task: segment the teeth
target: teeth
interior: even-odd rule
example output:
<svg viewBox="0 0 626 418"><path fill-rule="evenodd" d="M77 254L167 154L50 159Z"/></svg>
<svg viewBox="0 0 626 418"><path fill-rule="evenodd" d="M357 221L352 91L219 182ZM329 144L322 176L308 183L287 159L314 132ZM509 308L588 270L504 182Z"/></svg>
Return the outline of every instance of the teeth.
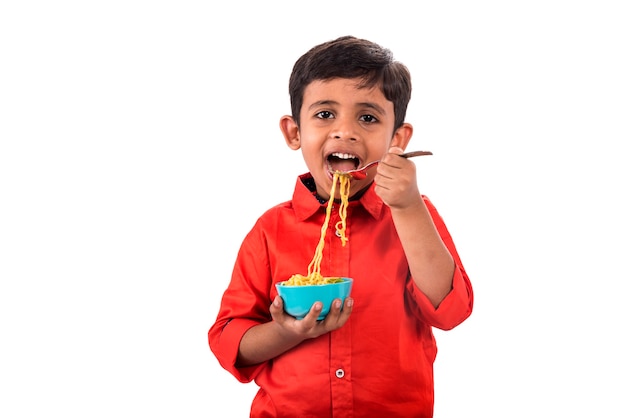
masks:
<svg viewBox="0 0 626 418"><path fill-rule="evenodd" d="M332 156L342 159L353 159L357 158L355 155L343 153L333 153Z"/></svg>

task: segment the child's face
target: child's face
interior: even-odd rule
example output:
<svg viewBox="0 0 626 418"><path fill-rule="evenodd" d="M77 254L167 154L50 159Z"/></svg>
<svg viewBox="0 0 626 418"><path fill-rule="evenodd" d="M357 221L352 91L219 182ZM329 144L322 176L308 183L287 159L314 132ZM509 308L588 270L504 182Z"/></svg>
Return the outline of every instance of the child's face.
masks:
<svg viewBox="0 0 626 418"><path fill-rule="evenodd" d="M386 99L378 86L371 88L360 88L357 80L340 78L329 80L317 80L308 85L304 92L300 118L300 126L296 127L292 119L288 117L281 118L281 127L288 145L293 149L301 149L304 160L315 181L318 194L328 200L332 184L334 170L344 171L362 166L367 163L381 158L392 145L404 148L408 139L399 134L394 135L394 107L392 102ZM367 179L359 181L352 179L350 188L351 196L370 184L374 176L370 175ZM338 190L334 198L339 198Z"/></svg>

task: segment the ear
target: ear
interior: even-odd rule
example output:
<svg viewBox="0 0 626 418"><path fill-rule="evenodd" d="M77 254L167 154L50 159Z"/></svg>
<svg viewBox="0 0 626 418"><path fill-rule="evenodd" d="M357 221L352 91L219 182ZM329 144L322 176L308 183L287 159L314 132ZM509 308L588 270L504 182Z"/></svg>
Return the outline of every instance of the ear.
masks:
<svg viewBox="0 0 626 418"><path fill-rule="evenodd" d="M296 150L300 149L300 137L299 128L292 116L284 115L280 120L280 128L286 142L289 148Z"/></svg>
<svg viewBox="0 0 626 418"><path fill-rule="evenodd" d="M391 142L390 147L399 147L406 150L412 136L413 132L413 128L411 124L405 123L399 127L394 134Z"/></svg>

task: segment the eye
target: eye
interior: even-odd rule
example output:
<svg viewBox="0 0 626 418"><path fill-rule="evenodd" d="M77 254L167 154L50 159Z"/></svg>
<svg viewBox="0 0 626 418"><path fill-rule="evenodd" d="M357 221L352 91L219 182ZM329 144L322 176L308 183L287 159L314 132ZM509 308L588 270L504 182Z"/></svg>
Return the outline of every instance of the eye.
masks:
<svg viewBox="0 0 626 418"><path fill-rule="evenodd" d="M322 119L329 119L334 117L334 116L331 112L327 111L321 111L316 114L316 117Z"/></svg>
<svg viewBox="0 0 626 418"><path fill-rule="evenodd" d="M378 121L379 120L375 117L371 115L364 115L360 117L360 121L361 120L366 123L374 123Z"/></svg>

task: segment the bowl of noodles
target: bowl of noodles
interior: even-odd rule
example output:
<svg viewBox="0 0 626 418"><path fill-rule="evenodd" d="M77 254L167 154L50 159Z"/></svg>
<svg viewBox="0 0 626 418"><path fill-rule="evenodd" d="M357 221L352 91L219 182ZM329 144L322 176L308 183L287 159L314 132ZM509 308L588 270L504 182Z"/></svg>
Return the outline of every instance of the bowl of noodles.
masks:
<svg viewBox="0 0 626 418"><path fill-rule="evenodd" d="M332 302L336 299L340 299L343 303L346 297L350 295L352 287L353 279L342 277L326 277L316 282L312 283L304 281L299 282L292 277L290 280L277 283L276 287L278 294L282 297L285 312L298 319L302 319L307 314L314 303L319 301L323 304L321 312L317 319L322 321L330 310Z"/></svg>

